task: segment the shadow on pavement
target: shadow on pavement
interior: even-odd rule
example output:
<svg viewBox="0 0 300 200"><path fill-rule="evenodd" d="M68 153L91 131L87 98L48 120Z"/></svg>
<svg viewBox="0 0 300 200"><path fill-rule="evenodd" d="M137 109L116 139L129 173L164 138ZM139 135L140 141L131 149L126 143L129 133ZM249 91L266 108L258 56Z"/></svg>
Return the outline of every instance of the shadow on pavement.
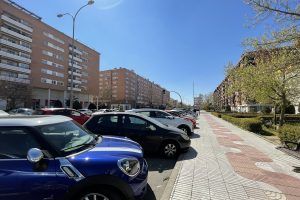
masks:
<svg viewBox="0 0 300 200"><path fill-rule="evenodd" d="M156 198L154 193L152 189L148 183L147 188L147 192L144 197L143 200L155 200L158 198Z"/></svg>
<svg viewBox="0 0 300 200"><path fill-rule="evenodd" d="M182 160L186 160L193 159L198 156L196 155L198 154L196 150L192 147L190 147L188 151L186 153L182 153L185 154L179 158L180 162Z"/></svg>
<svg viewBox="0 0 300 200"><path fill-rule="evenodd" d="M198 135L200 134L194 133L190 136L190 139L200 138L202 136Z"/></svg>
<svg viewBox="0 0 300 200"><path fill-rule="evenodd" d="M157 172L161 173L166 170L173 169L175 165L177 160L176 159L172 159L162 158L146 155L148 156L145 157L148 164L148 170L151 171L159 171Z"/></svg>

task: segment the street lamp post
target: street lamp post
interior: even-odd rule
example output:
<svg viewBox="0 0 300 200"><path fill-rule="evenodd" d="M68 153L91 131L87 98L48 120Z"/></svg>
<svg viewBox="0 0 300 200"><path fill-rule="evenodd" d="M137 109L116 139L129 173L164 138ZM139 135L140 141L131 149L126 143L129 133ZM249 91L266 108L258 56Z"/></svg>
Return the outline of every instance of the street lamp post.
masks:
<svg viewBox="0 0 300 200"><path fill-rule="evenodd" d="M70 108L73 108L73 80L74 76L73 72L74 66L73 68L74 62L74 52L75 34L75 26L76 18L79 12L85 7L94 3L94 0L89 0L88 3L83 6L79 8L75 14L75 15L70 14L70 13L59 14L56 16L60 18L62 17L66 15L67 15L71 16L73 24L72 33L72 47L71 54L72 52L71 61L71 81L70 102Z"/></svg>
<svg viewBox="0 0 300 200"><path fill-rule="evenodd" d="M180 97L181 103L180 104L182 108L182 98L180 94L178 92L174 91L169 91L175 93Z"/></svg>

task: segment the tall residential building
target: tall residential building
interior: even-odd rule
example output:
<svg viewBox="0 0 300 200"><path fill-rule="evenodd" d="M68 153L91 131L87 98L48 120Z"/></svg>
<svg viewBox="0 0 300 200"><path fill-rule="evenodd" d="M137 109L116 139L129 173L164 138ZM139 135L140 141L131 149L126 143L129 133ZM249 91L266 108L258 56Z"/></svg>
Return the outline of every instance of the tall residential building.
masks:
<svg viewBox="0 0 300 200"><path fill-rule="evenodd" d="M0 88L4 88L0 95L0 99L7 102L14 101L15 106L21 106L25 103L13 97L9 90L5 90L5 88L11 88L17 93L22 93L17 88L26 88L29 93L30 99L29 103L33 107L42 107L53 106L58 99L63 105L70 98L71 74L72 38L44 23L40 17L10 0L0 0L0 14L1 18L0 25L0 42L1 46L0 53ZM91 48L75 40L74 50L73 87L74 98L86 106L91 102L96 102L99 92L99 88L94 86L99 84L99 64L100 54Z"/></svg>
<svg viewBox="0 0 300 200"><path fill-rule="evenodd" d="M120 107L120 106L124 109L128 109L142 107L156 107L165 106L170 99L170 92L160 86L149 80L144 78L133 71L125 68L117 68L110 70L100 71L99 80L99 99L100 103L114 107Z"/></svg>
<svg viewBox="0 0 300 200"><path fill-rule="evenodd" d="M231 83L230 77L226 77L219 85L215 90L213 94L214 101L214 105L217 110L229 110L239 112L256 112L261 110L264 105L251 101L245 97L242 93L238 92L233 92L235 93L229 94L227 93L228 88ZM248 52L244 54L243 54L240 59L237 65L235 66L236 68L241 67L249 66L249 64L253 64L254 62L255 57L257 53L255 52Z"/></svg>

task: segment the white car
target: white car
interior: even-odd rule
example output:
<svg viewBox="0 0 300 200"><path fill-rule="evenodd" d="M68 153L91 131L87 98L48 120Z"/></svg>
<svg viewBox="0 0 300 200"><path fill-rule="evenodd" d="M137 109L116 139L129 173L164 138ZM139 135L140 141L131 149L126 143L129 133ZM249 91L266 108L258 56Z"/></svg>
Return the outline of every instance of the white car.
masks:
<svg viewBox="0 0 300 200"><path fill-rule="evenodd" d="M0 110L0 116L8 116L10 115L6 112L2 110Z"/></svg>
<svg viewBox="0 0 300 200"><path fill-rule="evenodd" d="M146 108L144 109L137 109L129 110L129 112L133 112L142 114L149 117L153 118L162 123L166 125L167 125L179 128L180 129L187 133L188 135L192 135L193 131L193 126L192 122L191 122L179 117L176 117L164 111L157 109L150 109Z"/></svg>

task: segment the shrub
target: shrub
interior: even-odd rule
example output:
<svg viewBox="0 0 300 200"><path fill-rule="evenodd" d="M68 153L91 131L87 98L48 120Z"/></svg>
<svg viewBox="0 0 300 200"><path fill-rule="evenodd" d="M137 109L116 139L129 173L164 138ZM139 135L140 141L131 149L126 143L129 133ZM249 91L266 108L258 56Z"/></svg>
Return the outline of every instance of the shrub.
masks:
<svg viewBox="0 0 300 200"><path fill-rule="evenodd" d="M273 111L272 110L270 107L266 106L264 108L263 106L262 113L265 114L269 114Z"/></svg>
<svg viewBox="0 0 300 200"><path fill-rule="evenodd" d="M56 100L54 103L54 107L57 108L62 108L63 106L62 102L60 100Z"/></svg>
<svg viewBox="0 0 300 200"><path fill-rule="evenodd" d="M221 118L222 115L220 114L222 113L212 112L211 113L211 114L219 118Z"/></svg>
<svg viewBox="0 0 300 200"><path fill-rule="evenodd" d="M295 114L295 107L292 105L288 105L290 106L287 106L285 113L286 114Z"/></svg>
<svg viewBox="0 0 300 200"><path fill-rule="evenodd" d="M97 107L94 103L90 103L88 107L89 110L97 109Z"/></svg>
<svg viewBox="0 0 300 200"><path fill-rule="evenodd" d="M226 115L222 115L222 118L227 121L236 125L244 129L252 132L259 133L262 131L262 123L260 119L258 118L237 118L230 116Z"/></svg>
<svg viewBox="0 0 300 200"><path fill-rule="evenodd" d="M229 113L231 114L226 114L232 117L239 118L254 118L258 116L258 114L256 113Z"/></svg>
<svg viewBox="0 0 300 200"><path fill-rule="evenodd" d="M225 108L225 112L231 112L231 108L228 104Z"/></svg>
<svg viewBox="0 0 300 200"><path fill-rule="evenodd" d="M279 137L281 141L281 142L288 141L297 143L300 139L300 126L296 124L296 125L287 124L283 126L279 129Z"/></svg>
<svg viewBox="0 0 300 200"><path fill-rule="evenodd" d="M82 109L82 107L81 103L77 100L76 99L73 103L73 109L79 110L77 109Z"/></svg>

